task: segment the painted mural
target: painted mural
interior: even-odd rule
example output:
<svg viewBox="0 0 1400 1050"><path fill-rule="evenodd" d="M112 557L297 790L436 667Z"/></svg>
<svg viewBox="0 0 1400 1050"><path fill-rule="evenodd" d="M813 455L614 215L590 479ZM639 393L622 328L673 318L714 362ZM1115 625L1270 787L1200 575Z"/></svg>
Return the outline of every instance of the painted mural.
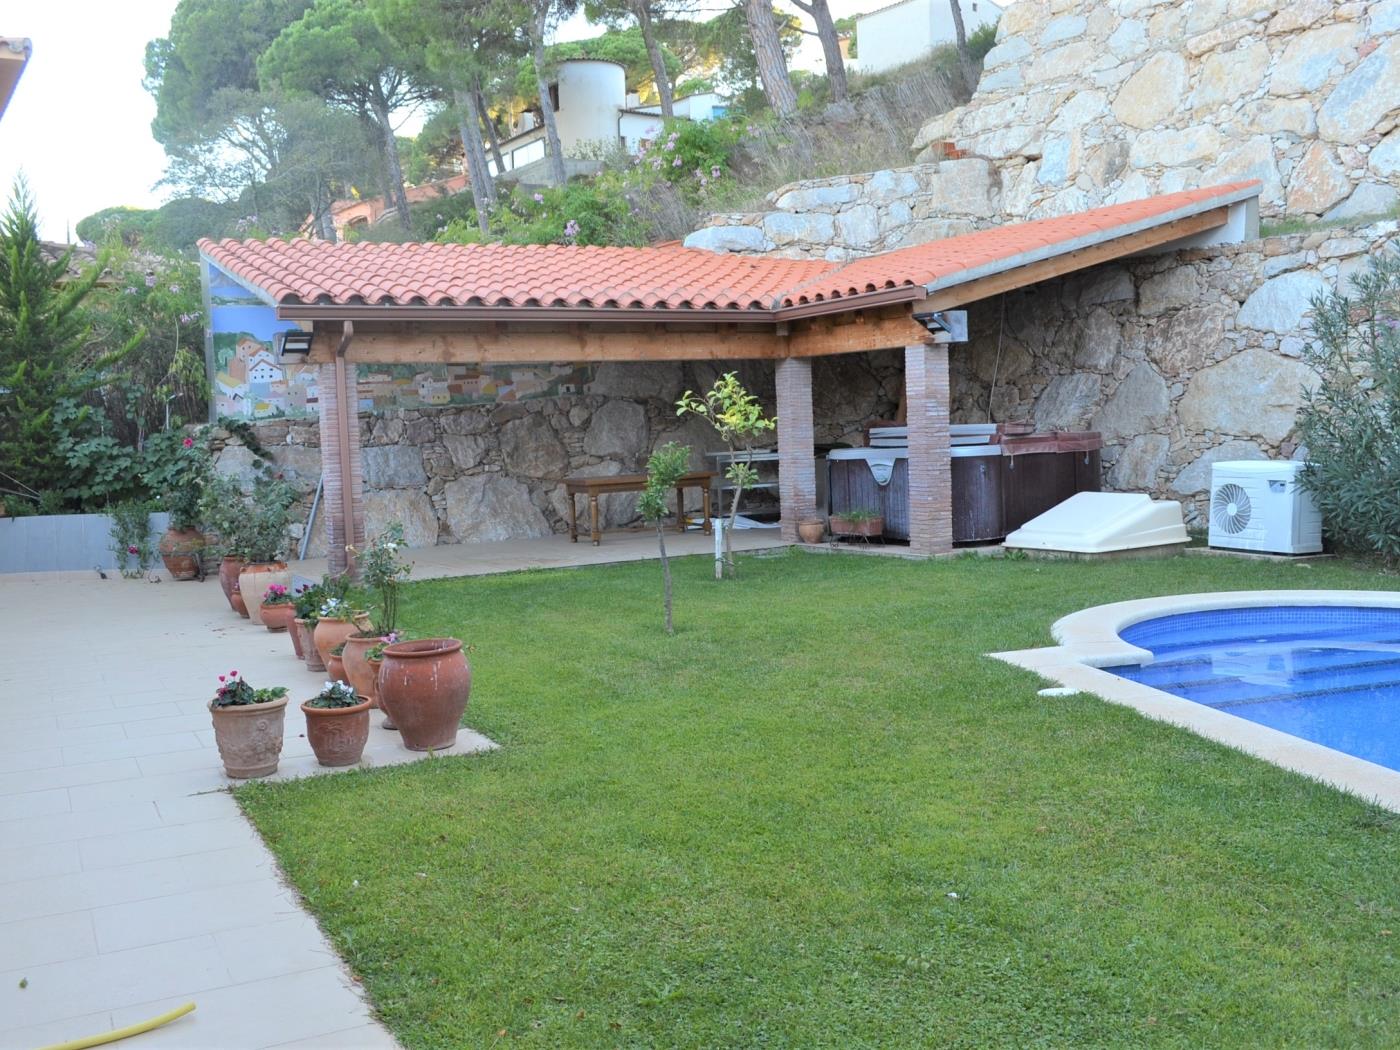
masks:
<svg viewBox="0 0 1400 1050"><path fill-rule="evenodd" d="M206 261L215 405L218 415L241 418L314 417L317 413L317 366L284 365L278 361L274 347L275 335L293 326L276 319L274 308L228 274ZM593 376L592 366L567 364L478 366L472 365L360 365L357 386L361 411L376 413L413 408L499 403L537 397L554 397L580 393Z"/></svg>

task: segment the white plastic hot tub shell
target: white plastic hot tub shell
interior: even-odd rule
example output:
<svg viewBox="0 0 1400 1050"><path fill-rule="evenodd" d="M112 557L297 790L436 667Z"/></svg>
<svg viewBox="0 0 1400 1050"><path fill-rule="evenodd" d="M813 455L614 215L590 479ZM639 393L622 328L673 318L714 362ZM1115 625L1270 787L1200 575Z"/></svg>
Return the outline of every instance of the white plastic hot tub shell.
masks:
<svg viewBox="0 0 1400 1050"><path fill-rule="evenodd" d="M1187 544L1188 540L1180 504L1174 501L1155 501L1145 494L1080 492L1033 519L1006 537L1004 544L1009 548L1081 554L1095 554Z"/></svg>

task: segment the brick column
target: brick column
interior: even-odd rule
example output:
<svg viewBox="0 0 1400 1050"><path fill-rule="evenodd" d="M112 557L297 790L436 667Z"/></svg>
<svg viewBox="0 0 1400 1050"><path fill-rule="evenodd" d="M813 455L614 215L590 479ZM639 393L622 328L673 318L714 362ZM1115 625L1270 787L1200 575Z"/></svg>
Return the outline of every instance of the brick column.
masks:
<svg viewBox="0 0 1400 1050"><path fill-rule="evenodd" d="M336 363L328 363L318 367L317 388L322 469L324 483L320 511L325 520L328 539L328 569L333 574L345 571L348 566L346 546L364 542L362 467L356 386L357 368L353 363L344 365L344 390ZM343 401L346 407L348 443L343 457L340 438L340 407ZM347 522L343 463L348 465L352 512Z"/></svg>
<svg viewBox="0 0 1400 1050"><path fill-rule="evenodd" d="M929 556L950 551L952 547L951 471L949 426L949 383L947 347L941 344L921 344L905 348L905 378L907 402L910 553Z"/></svg>
<svg viewBox="0 0 1400 1050"><path fill-rule="evenodd" d="M781 518L781 536L784 541L797 542L797 521L815 512L816 482L814 451L814 431L810 359L785 358L778 360L776 369L777 434L779 458L779 487Z"/></svg>

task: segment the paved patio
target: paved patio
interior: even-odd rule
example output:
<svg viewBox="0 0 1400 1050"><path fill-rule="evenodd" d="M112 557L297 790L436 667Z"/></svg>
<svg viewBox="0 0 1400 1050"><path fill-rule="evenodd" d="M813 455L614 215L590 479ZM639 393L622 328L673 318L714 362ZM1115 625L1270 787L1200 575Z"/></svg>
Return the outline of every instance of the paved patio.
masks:
<svg viewBox="0 0 1400 1050"><path fill-rule="evenodd" d="M287 685L292 696L279 778L322 773L304 738L304 717L294 703L315 693L324 679L294 658L288 639L232 615L214 581L191 583L100 580L95 573L0 575L0 617L10 649L0 667L0 847L0 1047L30 1048L106 1031L145 1019L192 999L196 1012L138 1040L140 1047L233 1050L268 1047L391 1048L398 1044L377 1022L343 964L281 878L274 860L226 790L206 707L218 674L235 668L256 685ZM416 579L655 558L653 532L608 533L599 547L558 537L412 551ZM375 714L366 765L422 760L380 727ZM709 553L713 538L697 533L667 536L676 553ZM737 549L782 546L775 529L737 532ZM457 754L494 746L476 733L461 731ZM296 564L302 574L320 576L324 563Z"/></svg>

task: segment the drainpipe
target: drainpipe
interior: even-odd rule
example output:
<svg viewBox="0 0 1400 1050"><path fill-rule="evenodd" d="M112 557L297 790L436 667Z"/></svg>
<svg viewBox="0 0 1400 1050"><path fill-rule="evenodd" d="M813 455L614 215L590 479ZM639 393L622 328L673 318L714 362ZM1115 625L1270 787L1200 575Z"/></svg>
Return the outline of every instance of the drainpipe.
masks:
<svg viewBox="0 0 1400 1050"><path fill-rule="evenodd" d="M353 491L353 479L351 471L350 438L352 420L350 410L351 403L356 402L357 390L348 380L350 364L346 360L345 355L354 337L353 321L343 321L343 331L337 346L334 359L337 390L335 419L341 483L341 510L344 522L344 542L347 547L355 542ZM355 569L348 549L345 553L347 574Z"/></svg>

